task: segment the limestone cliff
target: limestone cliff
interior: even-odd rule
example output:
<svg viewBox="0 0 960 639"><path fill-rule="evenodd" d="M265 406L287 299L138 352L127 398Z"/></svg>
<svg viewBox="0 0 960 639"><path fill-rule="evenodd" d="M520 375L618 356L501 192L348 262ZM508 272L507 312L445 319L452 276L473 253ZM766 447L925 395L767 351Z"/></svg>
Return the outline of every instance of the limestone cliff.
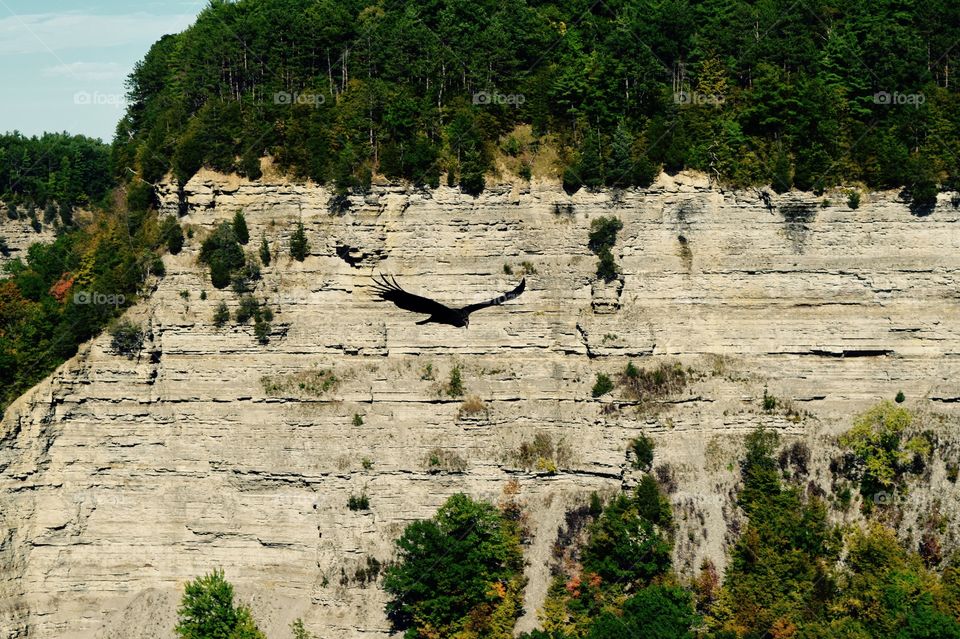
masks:
<svg viewBox="0 0 960 639"><path fill-rule="evenodd" d="M270 637L285 637L295 616L322 637L375 637L388 633L376 566L391 559L393 541L409 521L430 516L450 494L462 491L499 502L513 491L530 513L525 628L532 628L547 585L554 541L567 509L635 482L625 444L642 431L657 440L656 466L669 485L677 519L677 569L689 575L705 556L720 564L741 520L731 499L742 436L762 422L811 445L809 482L827 488L835 438L857 412L898 392L940 438L942 453L911 491L900 533L909 540L922 514L936 506L951 520L946 541L955 545L960 493L945 477L944 455L956 457L960 355L957 277L960 266L960 213L945 201L929 217L917 218L891 194L872 193L857 211L799 193L763 199L757 192L721 192L694 176L664 177L650 190L566 195L553 185L492 187L476 199L447 188L426 192L384 185L338 209L322 187L285 183L262 184L200 173L185 189L185 223L195 231L181 255L165 257L167 275L154 293L127 314L148 329L144 349L134 360L111 353L109 337L100 337L10 408L3 421L0 448L0 631L10 637L170 637L183 582L221 565ZM256 291L276 313L269 344L259 345L250 326L214 327L212 313L220 299L235 308L236 295L213 289L196 256L202 234L243 208L254 247L265 234L278 256ZM527 271L527 290L519 300L475 314L468 329L413 325L417 317L372 299L370 276L377 271L394 274L407 289L453 303L469 303L508 289ZM642 368L676 360L689 370L687 386L653 406L638 407L617 390L596 400L590 396L596 373L618 374L630 360ZM625 223L614 251L624 276L610 285L597 284L586 235L592 218L615 214ZM287 241L297 219L305 224L312 251L303 264L288 258ZM518 449L538 436L557 471L521 460ZM442 392L454 366L460 366L471 406ZM166 212L178 213L178 193L169 187L160 194ZM346 500L365 492L370 511L350 511ZM763 411L765 388L781 408ZM855 519L856 506L834 517Z"/></svg>

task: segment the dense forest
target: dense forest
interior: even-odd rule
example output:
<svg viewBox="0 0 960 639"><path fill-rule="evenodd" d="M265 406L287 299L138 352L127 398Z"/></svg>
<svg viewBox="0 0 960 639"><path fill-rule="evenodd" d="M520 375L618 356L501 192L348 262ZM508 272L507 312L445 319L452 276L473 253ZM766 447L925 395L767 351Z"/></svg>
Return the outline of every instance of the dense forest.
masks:
<svg viewBox="0 0 960 639"><path fill-rule="evenodd" d="M54 203L62 207L81 205L99 204L114 184L110 170L110 147L95 139L64 133L46 133L39 137L27 137L15 132L0 135L0 199L8 204L21 205L25 208L42 207Z"/></svg>
<svg viewBox="0 0 960 639"><path fill-rule="evenodd" d="M260 157L268 155L285 170L345 189L363 189L374 172L434 185L442 176L476 193L499 156L520 176L553 171L569 188L647 184L659 170L699 169L730 185L762 184L816 191L839 183L885 188L903 187L917 200L930 201L939 186L957 186L960 110L951 71L960 52L960 5L946 0L759 0L613 0L608 2L517 0L436 0L416 3L393 0L213 0L186 32L159 40L129 78L130 108L118 127L113 153L118 172L134 169L148 182L156 182L170 169L182 183L203 165L257 177Z"/></svg>

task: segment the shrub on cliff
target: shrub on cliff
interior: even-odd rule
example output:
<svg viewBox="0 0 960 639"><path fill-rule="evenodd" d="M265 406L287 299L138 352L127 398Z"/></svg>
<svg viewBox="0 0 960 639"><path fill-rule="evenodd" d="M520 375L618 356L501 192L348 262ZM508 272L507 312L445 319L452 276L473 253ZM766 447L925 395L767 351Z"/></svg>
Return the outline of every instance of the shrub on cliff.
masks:
<svg viewBox="0 0 960 639"><path fill-rule="evenodd" d="M141 328L128 320L121 320L114 325L110 330L111 338L111 346L115 353L131 358L139 352L142 346L144 338L144 334Z"/></svg>
<svg viewBox="0 0 960 639"><path fill-rule="evenodd" d="M237 240L240 244L245 245L249 242L249 232L244 213L241 211L237 211L234 216L232 223L232 227Z"/></svg>
<svg viewBox="0 0 960 639"><path fill-rule="evenodd" d="M265 635L257 628L249 608L244 605L234 605L234 588L225 578L222 570L216 569L211 573L187 583L178 613L178 621L174 631L182 639L266 639Z"/></svg>
<svg viewBox="0 0 960 639"><path fill-rule="evenodd" d="M301 220L297 225L290 239L290 253L293 258L300 262L304 261L309 252L309 243L306 236L304 226Z"/></svg>
<svg viewBox="0 0 960 639"><path fill-rule="evenodd" d="M600 217L592 220L588 241L588 248L599 257L596 273L597 277L607 282L612 281L618 277L620 271L615 261L612 251L618 232L623 229L623 224L617 217Z"/></svg>
<svg viewBox="0 0 960 639"><path fill-rule="evenodd" d="M234 270L239 269L245 265L245 257L231 224L223 221L201 245L199 260L210 267L212 285L220 290L230 284Z"/></svg>

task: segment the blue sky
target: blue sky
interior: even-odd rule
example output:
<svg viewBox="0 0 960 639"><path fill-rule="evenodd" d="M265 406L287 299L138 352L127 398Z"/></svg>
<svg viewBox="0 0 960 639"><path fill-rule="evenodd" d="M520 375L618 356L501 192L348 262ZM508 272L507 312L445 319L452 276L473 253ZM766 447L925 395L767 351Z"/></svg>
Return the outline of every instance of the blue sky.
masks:
<svg viewBox="0 0 960 639"><path fill-rule="evenodd" d="M124 81L134 65L163 34L183 31L207 4L206 0L124 0L0 0L0 132L18 130L27 135L39 134L45 131L66 131L111 140L116 124L123 112Z"/></svg>

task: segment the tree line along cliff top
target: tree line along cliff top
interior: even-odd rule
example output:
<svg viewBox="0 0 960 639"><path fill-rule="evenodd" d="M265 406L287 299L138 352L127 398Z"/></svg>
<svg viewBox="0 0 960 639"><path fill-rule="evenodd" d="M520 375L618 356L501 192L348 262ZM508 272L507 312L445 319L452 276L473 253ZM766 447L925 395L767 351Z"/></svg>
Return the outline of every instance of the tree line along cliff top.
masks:
<svg viewBox="0 0 960 639"><path fill-rule="evenodd" d="M775 189L822 190L842 183L905 189L914 199L929 200L939 188L955 186L958 174L956 85L949 76L956 58L960 7L947 1L843 1L637 0L600 2L380 1L214 0L187 31L158 40L129 77L129 109L118 126L113 149L114 171L126 180L132 170L152 184L171 172L183 184L202 166L259 177L262 157L270 156L282 171L347 190L364 188L376 172L430 186L443 177L470 192L482 191L484 174L507 171L526 178L539 173L563 179L566 188L645 185L661 170L699 169L733 186L772 184ZM136 180L144 200L148 185Z"/></svg>

